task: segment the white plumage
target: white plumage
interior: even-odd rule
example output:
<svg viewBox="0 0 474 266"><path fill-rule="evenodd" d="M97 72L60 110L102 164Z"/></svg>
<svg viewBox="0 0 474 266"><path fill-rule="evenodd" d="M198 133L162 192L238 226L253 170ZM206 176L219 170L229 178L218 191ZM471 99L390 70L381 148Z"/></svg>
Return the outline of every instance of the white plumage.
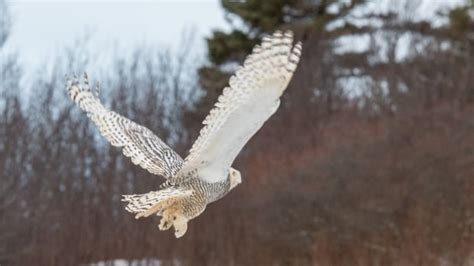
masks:
<svg viewBox="0 0 474 266"><path fill-rule="evenodd" d="M213 108L203 122L204 126L185 160L184 160L148 129L106 109L95 94L89 89L87 75L81 85L76 79L68 82L67 88L70 96L98 127L101 133L112 145L121 147L124 154L131 159L133 163L139 165L153 174L161 175L168 179L161 190L139 195L126 195L123 200L128 203L126 210L136 214L137 218L146 217L154 213L163 217L159 228L164 231L174 225L176 237L181 237L187 231L187 222L202 213L208 204L222 197L241 182L240 172L232 168L231 165L242 148L270 116L275 113L280 103L280 97L286 88L295 70L301 54L301 42L293 46L292 32L283 33L278 31L271 36L264 37L261 45L257 45L239 70L230 78L229 87L226 87Z"/></svg>
<svg viewBox="0 0 474 266"><path fill-rule="evenodd" d="M288 31L285 35L277 31L273 36L264 38L261 46L256 46L250 56L245 60L244 65L230 79L230 87L226 87L213 108L203 122L204 126L198 138L193 145L180 173L184 173L197 168L199 175L208 182L216 182L226 178L225 174L240 151L250 138L276 110L279 105L279 98L288 85L300 56L301 44L297 44L291 54L292 36Z"/></svg>

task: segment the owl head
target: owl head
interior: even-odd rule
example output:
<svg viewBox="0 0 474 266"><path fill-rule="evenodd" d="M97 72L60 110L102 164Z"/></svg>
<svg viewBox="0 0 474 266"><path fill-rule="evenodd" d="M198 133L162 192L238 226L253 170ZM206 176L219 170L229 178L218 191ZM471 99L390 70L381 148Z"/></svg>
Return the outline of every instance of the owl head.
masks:
<svg viewBox="0 0 474 266"><path fill-rule="evenodd" d="M233 168L230 168L229 173L230 185L230 189L232 189L242 182L240 171L237 170Z"/></svg>

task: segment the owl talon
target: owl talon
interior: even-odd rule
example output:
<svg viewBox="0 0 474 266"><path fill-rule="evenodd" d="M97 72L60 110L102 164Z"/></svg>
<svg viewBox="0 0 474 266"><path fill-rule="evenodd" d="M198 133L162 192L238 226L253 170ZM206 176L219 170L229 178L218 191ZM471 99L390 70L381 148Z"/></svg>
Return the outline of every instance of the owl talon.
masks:
<svg viewBox="0 0 474 266"><path fill-rule="evenodd" d="M99 100L99 84L97 84L95 93L91 91L86 72L81 82L75 73L67 83L67 90L70 97L87 115L97 126L102 135L114 146L121 147L125 156L130 158L133 164L139 165L151 173L165 177L168 181L158 190L143 194L125 195L123 199L127 203L126 210L135 214L136 219L149 216L155 213L163 216L158 227L162 230L167 230L173 225L177 239L187 232L187 223L205 210L207 204L220 198L241 183L241 176L239 171L229 167L229 175L226 171L244 145L277 109L279 104L279 99L290 81L301 57L302 43L293 44L293 34L289 31L285 32L277 31L271 36L265 36L260 46L256 46L244 63L232 77L208 115L203 122L204 126L188 155L184 160L149 129L107 109ZM249 116L253 116L249 121L245 118Z"/></svg>
<svg viewBox="0 0 474 266"><path fill-rule="evenodd" d="M160 222L159 226L158 226L161 231L164 231L169 229L172 225L172 223L168 221L165 217L163 217Z"/></svg>

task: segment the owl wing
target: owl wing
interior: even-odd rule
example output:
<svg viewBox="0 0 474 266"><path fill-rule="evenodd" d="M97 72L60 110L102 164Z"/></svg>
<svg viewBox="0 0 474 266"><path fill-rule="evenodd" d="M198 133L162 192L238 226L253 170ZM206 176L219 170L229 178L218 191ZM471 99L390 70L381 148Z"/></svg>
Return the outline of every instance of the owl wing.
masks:
<svg viewBox="0 0 474 266"><path fill-rule="evenodd" d="M97 93L92 92L88 85L87 75L85 73L83 84L80 84L76 78L73 80L69 79L67 83L67 90L70 97L88 116L96 125L99 129L100 133L114 146L121 147L124 155L130 158L135 165L139 165L153 174L160 175L166 178L173 177L179 170L183 163L183 159L174 151L169 147L149 129L136 123L112 111L107 110L100 101Z"/></svg>
<svg viewBox="0 0 474 266"><path fill-rule="evenodd" d="M289 82L297 66L301 53L301 42L293 46L293 36L291 32L284 33L277 31L271 36L264 37L261 45L254 48L252 54L247 57L242 67L231 77L229 82L230 86L225 88L214 107L203 122L204 126L185 160L183 167L177 175L185 176L194 171L198 171L197 176L209 182L217 182L227 178L229 168L240 151L252 136L261 128L263 124L277 109L279 105L279 99Z"/></svg>
<svg viewBox="0 0 474 266"><path fill-rule="evenodd" d="M164 189L156 191L152 191L144 194L127 195L123 195L122 201L127 203L126 210L132 213L136 213L135 219L143 217L147 217L156 212L160 213L162 211L170 206L179 200L192 195L194 191L180 188L173 187L169 187Z"/></svg>

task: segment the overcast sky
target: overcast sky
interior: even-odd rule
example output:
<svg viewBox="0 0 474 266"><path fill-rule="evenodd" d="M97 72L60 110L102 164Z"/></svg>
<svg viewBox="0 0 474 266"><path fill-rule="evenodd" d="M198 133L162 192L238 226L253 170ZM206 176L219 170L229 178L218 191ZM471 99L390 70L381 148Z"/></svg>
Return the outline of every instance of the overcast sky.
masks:
<svg viewBox="0 0 474 266"><path fill-rule="evenodd" d="M141 42L145 42L151 44L172 46L178 43L184 30L191 30L195 32L197 44L196 53L204 53L205 47L202 37L210 35L212 29L227 29L228 26L224 19L224 13L219 0L158 1L119 1L115 0L89 1L68 0L58 1L30 0L9 0L9 4L13 19L13 28L7 48L20 51L21 62L27 65L36 66L55 55L55 52L87 33L92 33L91 41L98 50L115 45L122 47L130 47Z"/></svg>
<svg viewBox="0 0 474 266"><path fill-rule="evenodd" d="M195 31L195 53L205 53L204 37L209 35L213 29L220 29L227 30L229 26L224 19L224 13L219 0L143 0L139 1L109 0L94 1L88 0L58 0L54 1L36 0L8 0L13 19L13 26L12 33L6 49L19 51L20 60L28 68L34 68L48 62L47 58L54 58L55 53L87 33L91 33L91 46L97 52L105 52L111 47L116 46L128 48L143 42L153 45L176 46L179 42L184 29ZM415 11L424 18L431 16L438 7L462 2L465 0L423 0L420 10ZM375 0L369 2L367 8L383 7L384 2L392 2L397 0Z"/></svg>

